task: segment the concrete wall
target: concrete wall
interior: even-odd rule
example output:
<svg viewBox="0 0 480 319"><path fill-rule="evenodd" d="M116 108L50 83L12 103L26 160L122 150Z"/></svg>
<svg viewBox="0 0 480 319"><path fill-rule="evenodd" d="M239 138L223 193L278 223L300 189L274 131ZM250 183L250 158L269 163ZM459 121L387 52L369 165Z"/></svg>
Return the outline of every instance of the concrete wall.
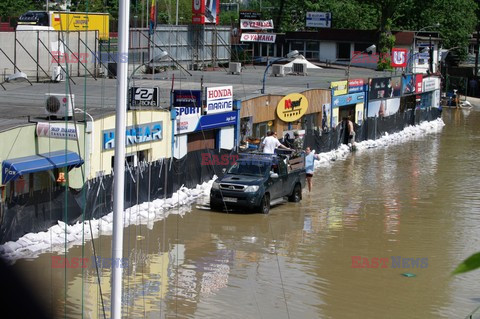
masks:
<svg viewBox="0 0 480 319"><path fill-rule="evenodd" d="M336 60L336 56L337 48L336 42L320 42L320 48L319 59L320 61L324 61L328 60L332 62Z"/></svg>
<svg viewBox="0 0 480 319"><path fill-rule="evenodd" d="M86 43L89 49L95 53L98 46L96 39L97 31L73 32L43 31L16 31L14 32L0 32L0 47L5 53L0 52L0 71L2 75L2 81L4 75L9 75L15 73L14 66L9 60L9 58L15 63L18 69L27 74L30 80L51 78L53 67L58 65L49 53L56 55L53 51L58 51L64 53L63 59L58 60L65 69L68 64L68 72L73 76L82 76L87 73L85 67L94 74L96 61L95 55L87 49L82 41ZM85 66L83 66L75 56L79 57L82 53ZM66 45L61 45L63 41ZM35 63L38 62L39 66Z"/></svg>

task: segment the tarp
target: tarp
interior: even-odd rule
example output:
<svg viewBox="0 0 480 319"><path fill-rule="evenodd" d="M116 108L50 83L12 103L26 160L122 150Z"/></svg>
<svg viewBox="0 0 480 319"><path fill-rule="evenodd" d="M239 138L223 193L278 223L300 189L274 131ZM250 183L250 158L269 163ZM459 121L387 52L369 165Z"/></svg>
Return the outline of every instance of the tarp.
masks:
<svg viewBox="0 0 480 319"><path fill-rule="evenodd" d="M324 69L320 67L315 65L307 60L303 55L299 55L296 59L283 66L285 67L292 68L294 63L301 63L306 64L308 70L309 69Z"/></svg>
<svg viewBox="0 0 480 319"><path fill-rule="evenodd" d="M48 170L56 168L71 167L77 167L83 164L83 161L77 153L69 151L57 151L53 152L6 160L3 162L2 173L2 183L5 184L20 177L21 175Z"/></svg>

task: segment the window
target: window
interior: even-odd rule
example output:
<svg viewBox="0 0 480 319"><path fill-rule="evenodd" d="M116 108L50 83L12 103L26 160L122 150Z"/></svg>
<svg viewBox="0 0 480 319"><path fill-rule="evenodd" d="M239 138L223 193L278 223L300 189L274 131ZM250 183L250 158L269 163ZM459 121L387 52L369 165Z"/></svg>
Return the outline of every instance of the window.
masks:
<svg viewBox="0 0 480 319"><path fill-rule="evenodd" d="M305 57L308 59L319 59L319 42L315 41L307 41L306 44L306 48Z"/></svg>
<svg viewBox="0 0 480 319"><path fill-rule="evenodd" d="M297 50L298 50L300 54L304 54L304 42L302 41L292 41L291 43L291 47L290 51Z"/></svg>
<svg viewBox="0 0 480 319"><path fill-rule="evenodd" d="M371 44L359 43L355 43L354 46L354 51L357 52L362 52L366 50Z"/></svg>
<svg viewBox="0 0 480 319"><path fill-rule="evenodd" d="M253 125L253 129L254 137L260 138L265 137L268 130L268 126L267 123L269 122L261 122L263 123L258 123Z"/></svg>
<svg viewBox="0 0 480 319"><path fill-rule="evenodd" d="M351 47L350 43L338 43L337 46L337 59L340 60L350 60L350 47Z"/></svg>

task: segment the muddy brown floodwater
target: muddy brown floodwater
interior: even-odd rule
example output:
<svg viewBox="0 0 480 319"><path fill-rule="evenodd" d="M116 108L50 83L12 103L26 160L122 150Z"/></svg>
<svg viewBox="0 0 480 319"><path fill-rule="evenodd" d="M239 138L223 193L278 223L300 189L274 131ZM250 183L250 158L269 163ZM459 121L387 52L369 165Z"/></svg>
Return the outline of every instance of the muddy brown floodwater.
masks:
<svg viewBox="0 0 480 319"><path fill-rule="evenodd" d="M151 229L144 226L129 226L124 233L124 251L129 263L125 269L123 287L123 313L126 318L437 318L463 318L480 305L480 270L452 277L451 272L461 260L480 249L480 113L479 108L471 110L444 110L443 119L446 125L442 131L387 147L356 152L346 159L321 168L315 174L312 194L305 193L303 202L283 204L272 209L269 215L214 213L192 207L184 212L176 210L164 220L155 223ZM51 255L43 254L36 259L17 261L14 267L20 269L59 318L103 318L101 288L106 317L109 317L110 269L102 269L98 286L94 268L89 265L83 269L51 269ZM111 236L102 236L94 241L100 256L111 256ZM82 247L74 247L68 251L68 258L92 255L91 242ZM386 258L378 267L366 268L354 267L365 264L365 257L371 267L376 258Z"/></svg>

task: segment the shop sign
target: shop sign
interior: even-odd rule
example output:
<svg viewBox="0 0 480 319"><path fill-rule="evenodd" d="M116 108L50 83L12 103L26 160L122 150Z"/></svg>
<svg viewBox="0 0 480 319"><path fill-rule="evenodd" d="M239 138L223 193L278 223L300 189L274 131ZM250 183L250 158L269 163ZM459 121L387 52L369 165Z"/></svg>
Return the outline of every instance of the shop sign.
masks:
<svg viewBox="0 0 480 319"><path fill-rule="evenodd" d="M150 142L157 141L161 141L163 138L163 121L158 122L150 123L142 125L130 126L126 128L126 146L130 146ZM106 130L102 131L103 137L103 149L106 150L114 149L115 145L115 130L113 129L111 130Z"/></svg>
<svg viewBox="0 0 480 319"><path fill-rule="evenodd" d="M211 114L225 112L233 110L233 86L223 86L221 87L206 88L206 113Z"/></svg>
<svg viewBox="0 0 480 319"><path fill-rule="evenodd" d="M432 91L436 89L436 79L434 78L426 78L424 79L423 80L423 92Z"/></svg>
<svg viewBox="0 0 480 319"><path fill-rule="evenodd" d="M140 107L159 107L160 98L159 95L159 87L131 87L130 90L130 109L134 109Z"/></svg>
<svg viewBox="0 0 480 319"><path fill-rule="evenodd" d="M38 137L46 137L53 138L64 139L77 140L77 131L74 124L56 123L38 122L36 126L36 133Z"/></svg>
<svg viewBox="0 0 480 319"><path fill-rule="evenodd" d="M175 107L176 111L176 118L174 130L177 134L181 134L195 131L198 124L199 120L202 116L202 107L184 106L186 107Z"/></svg>
<svg viewBox="0 0 480 319"><path fill-rule="evenodd" d="M274 29L273 22L273 20L253 20L241 19L240 21L240 25L242 30L246 29L255 30L263 30Z"/></svg>
<svg viewBox="0 0 480 319"><path fill-rule="evenodd" d="M257 19L257 20L261 19L261 14L260 12L248 11L240 11L239 14L239 18L242 19Z"/></svg>
<svg viewBox="0 0 480 319"><path fill-rule="evenodd" d="M348 81L348 93L352 93L361 92L364 90L364 80L362 79L352 79Z"/></svg>
<svg viewBox="0 0 480 319"><path fill-rule="evenodd" d="M407 59L408 49L394 48L393 47L392 52L391 66L397 68L402 68L407 66Z"/></svg>
<svg viewBox="0 0 480 319"><path fill-rule="evenodd" d="M335 96L347 94L348 86L348 81L344 80L346 81L341 81L331 82L331 88L333 92L333 96Z"/></svg>
<svg viewBox="0 0 480 319"><path fill-rule="evenodd" d="M386 98L391 96L392 88L390 82L391 79L388 77L384 77L386 78L374 78L370 79L370 85L369 100L379 99Z"/></svg>
<svg viewBox="0 0 480 319"><path fill-rule="evenodd" d="M210 115L206 115L201 117L195 131L198 131L217 128L236 125L237 121L238 113L236 110L231 112L227 112Z"/></svg>
<svg viewBox="0 0 480 319"><path fill-rule="evenodd" d="M276 34L268 33L258 33L260 34L252 33L242 33L240 41L245 42L258 42L271 43L275 43L276 39Z"/></svg>
<svg viewBox="0 0 480 319"><path fill-rule="evenodd" d="M423 74L416 74L415 77L416 93L422 93L422 88Z"/></svg>
<svg viewBox="0 0 480 319"><path fill-rule="evenodd" d="M363 92L359 93L349 94L338 96L333 98L333 108L338 107L346 105L356 104L359 103L363 103L365 98L365 94L366 93Z"/></svg>
<svg viewBox="0 0 480 319"><path fill-rule="evenodd" d="M306 112L308 108L308 100L303 94L293 93L288 95L281 99L277 106L277 115L279 119L285 122L291 122L299 120Z"/></svg>
<svg viewBox="0 0 480 319"><path fill-rule="evenodd" d="M329 12L307 12L306 17L306 27L331 28L332 17L332 14Z"/></svg>
<svg viewBox="0 0 480 319"><path fill-rule="evenodd" d="M173 93L173 106L176 107L200 107L201 105L201 90L174 90Z"/></svg>

